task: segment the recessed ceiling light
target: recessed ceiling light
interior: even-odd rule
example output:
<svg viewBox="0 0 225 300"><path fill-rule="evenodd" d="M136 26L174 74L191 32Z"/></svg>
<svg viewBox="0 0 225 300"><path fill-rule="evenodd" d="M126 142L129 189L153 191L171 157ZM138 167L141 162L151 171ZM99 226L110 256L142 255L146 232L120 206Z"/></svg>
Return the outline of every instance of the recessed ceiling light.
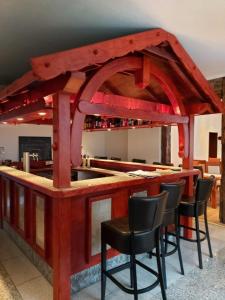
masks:
<svg viewBox="0 0 225 300"><path fill-rule="evenodd" d="M18 120L16 121L23 121L25 119L20 117L16 119Z"/></svg>
<svg viewBox="0 0 225 300"><path fill-rule="evenodd" d="M7 124L9 123L5 121L3 122L1 123L3 124Z"/></svg>
<svg viewBox="0 0 225 300"><path fill-rule="evenodd" d="M45 116L46 114L46 112L39 112L37 113L41 116Z"/></svg>

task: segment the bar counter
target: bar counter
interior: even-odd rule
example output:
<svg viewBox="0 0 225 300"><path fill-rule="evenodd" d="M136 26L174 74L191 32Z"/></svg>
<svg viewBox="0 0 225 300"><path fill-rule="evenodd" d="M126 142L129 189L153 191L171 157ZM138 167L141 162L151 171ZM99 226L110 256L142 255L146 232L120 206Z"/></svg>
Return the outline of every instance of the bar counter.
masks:
<svg viewBox="0 0 225 300"><path fill-rule="evenodd" d="M17 242L20 241L19 245L29 245L29 250L27 254L31 259L35 256L31 252L35 253L36 257L33 261L42 273L46 274L46 268L57 269L59 262L67 267L69 280L72 274L71 281L72 290L75 291L99 280L100 244L100 223L105 220L127 215L129 196L134 194L139 195L153 195L160 192L160 182L173 182L182 178L186 179L186 194L189 194L190 186L193 181L193 175L198 174L199 170L191 170L169 171L157 177L151 178L135 177L128 175L126 171L142 169L150 172L156 169L171 169L165 166L145 165L136 163L95 160L91 160L91 168L80 167L73 169L79 176L83 176L83 180L72 181L70 188L61 189L53 188L53 180L36 175L41 171L36 169L36 174L26 173L7 166L0 166L1 202L1 222L5 228ZM112 264L118 264L118 253L110 248L109 255L112 259ZM101 178L85 179L86 175L95 176ZM51 172L47 168L41 172ZM50 281L52 276L46 276ZM107 165L108 169L103 168Z"/></svg>

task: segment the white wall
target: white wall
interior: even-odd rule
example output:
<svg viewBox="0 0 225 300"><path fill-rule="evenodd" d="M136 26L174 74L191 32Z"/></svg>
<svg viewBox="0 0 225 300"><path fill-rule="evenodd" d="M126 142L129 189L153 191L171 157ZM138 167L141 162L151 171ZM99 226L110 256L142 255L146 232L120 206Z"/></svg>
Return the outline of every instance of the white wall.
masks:
<svg viewBox="0 0 225 300"><path fill-rule="evenodd" d="M171 161L175 166L179 166L177 165L182 164L182 160L178 155L179 148L178 133L178 127L176 126L171 126Z"/></svg>
<svg viewBox="0 0 225 300"><path fill-rule="evenodd" d="M221 134L221 114L213 114L209 115L195 116L194 135L194 159L208 160L209 140L209 132L217 132L219 137ZM176 165L183 162L178 156L178 131L176 126L173 126L171 133L171 161ZM218 158L221 158L221 142L219 139L217 147L218 151L217 154Z"/></svg>
<svg viewBox="0 0 225 300"><path fill-rule="evenodd" d="M210 115L206 115L200 116L195 117L195 122L194 143L194 159L199 159L208 160L209 142L209 132L217 132L219 137L220 135L221 137L221 114L214 114ZM221 141L218 140L217 148L218 150L217 154L220 159L221 157Z"/></svg>
<svg viewBox="0 0 225 300"><path fill-rule="evenodd" d="M130 161L134 158L136 158L145 159L147 163L151 163L154 161L161 161L161 129L162 128L159 127L155 128L150 128L133 130L129 130L128 135L128 160Z"/></svg>
<svg viewBox="0 0 225 300"><path fill-rule="evenodd" d="M43 136L52 137L52 126L21 124L23 125L0 125L0 147L5 147L5 159L10 159L17 162L18 158L19 147L18 138L20 136Z"/></svg>
<svg viewBox="0 0 225 300"><path fill-rule="evenodd" d="M82 139L82 154L85 154L91 156L89 157L100 156L107 156L106 153L106 132L104 131L99 131L94 132L83 132Z"/></svg>
<svg viewBox="0 0 225 300"><path fill-rule="evenodd" d="M106 156L109 158L113 157L112 156L121 158L122 160L127 161L128 159L128 130L119 130L115 131L112 131L106 132L105 137L106 135Z"/></svg>

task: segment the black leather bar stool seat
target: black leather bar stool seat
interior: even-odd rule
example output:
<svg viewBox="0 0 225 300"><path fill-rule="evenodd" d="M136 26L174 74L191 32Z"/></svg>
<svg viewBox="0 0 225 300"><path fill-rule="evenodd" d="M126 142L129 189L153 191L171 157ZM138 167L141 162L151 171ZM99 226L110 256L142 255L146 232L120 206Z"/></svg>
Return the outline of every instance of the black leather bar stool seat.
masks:
<svg viewBox="0 0 225 300"><path fill-rule="evenodd" d="M168 193L165 191L158 195L150 197L130 197L128 205L128 217L119 218L104 222L101 225L101 300L105 299L106 278L111 279L120 289L129 294L133 294L135 300L138 300L138 295L152 290L160 283L163 300L166 300L166 295L164 287L160 258L160 248L159 244L160 236L160 228L166 203ZM107 270L106 248L107 244L121 253L129 255L130 259L128 262L117 267ZM151 284L144 288L138 289L137 280L136 265L138 265L154 275L157 279ZM136 259L136 255L152 251L155 247L156 249L157 267L158 271L152 269L140 261ZM112 275L127 268L130 269L130 287L124 285Z"/></svg>
<svg viewBox="0 0 225 300"><path fill-rule="evenodd" d="M212 191L213 186L215 182L215 177L211 176L210 178L206 179L198 179L195 193L193 197L183 197L181 202L179 206L179 216L192 217L195 219L195 227L191 227L183 225L180 225L180 227L196 232L196 239L192 238L188 238L181 236L180 238L188 241L197 243L199 263L199 266L202 270L203 266L202 261L201 242L207 239L210 257L213 257L210 239L208 227L207 214L207 204ZM205 231L199 229L199 216L204 215Z"/></svg>
<svg viewBox="0 0 225 300"><path fill-rule="evenodd" d="M128 221L128 218L116 218L116 219L109 221L104 222L104 227L103 232L107 232L107 237L104 237L104 240L113 248L118 250L122 253L126 254L130 254L130 236L131 234ZM147 231L145 232L140 232L134 236L134 248L135 254L140 254L148 250L150 248L148 247L155 248L154 235L154 231Z"/></svg>

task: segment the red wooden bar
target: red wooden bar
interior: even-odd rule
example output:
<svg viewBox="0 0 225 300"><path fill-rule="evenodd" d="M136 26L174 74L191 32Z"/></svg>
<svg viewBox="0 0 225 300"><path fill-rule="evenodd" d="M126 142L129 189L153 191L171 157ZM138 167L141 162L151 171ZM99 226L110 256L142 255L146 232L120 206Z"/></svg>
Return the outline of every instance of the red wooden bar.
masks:
<svg viewBox="0 0 225 300"><path fill-rule="evenodd" d="M71 291L71 276L99 264L100 259L97 241L93 237L96 222L100 222L103 215L92 215L101 203L107 206L111 218L127 215L128 197L134 193L158 194L161 182L177 181L181 178L186 178L186 195L193 195L193 176L199 171L193 170L193 147L194 115L212 113L225 113L225 106L215 94L198 68L183 48L175 36L161 29L155 29L78 48L34 58L31 59L31 70L0 92L0 119L16 125L18 116L23 117L22 123L53 124L53 146L54 159L52 180L33 174L27 173L8 167L0 167L1 200L0 211L1 225L9 231L18 235L53 269L53 280L54 300L69 300ZM80 168L82 133L86 113L91 114L100 114L106 117L139 118L163 124L177 125L179 136L179 154L183 161L183 171L172 171L155 178L138 178L127 175L125 171L141 169L154 170L155 166L127 163L92 160L91 169ZM71 181L70 177L74 172L85 180ZM40 118L37 113L42 110L49 113L45 118ZM118 253L109 249L109 256L115 258ZM192 221L185 218L184 223L188 224ZM43 220L41 228L37 220ZM43 168L47 172L49 168Z"/></svg>

